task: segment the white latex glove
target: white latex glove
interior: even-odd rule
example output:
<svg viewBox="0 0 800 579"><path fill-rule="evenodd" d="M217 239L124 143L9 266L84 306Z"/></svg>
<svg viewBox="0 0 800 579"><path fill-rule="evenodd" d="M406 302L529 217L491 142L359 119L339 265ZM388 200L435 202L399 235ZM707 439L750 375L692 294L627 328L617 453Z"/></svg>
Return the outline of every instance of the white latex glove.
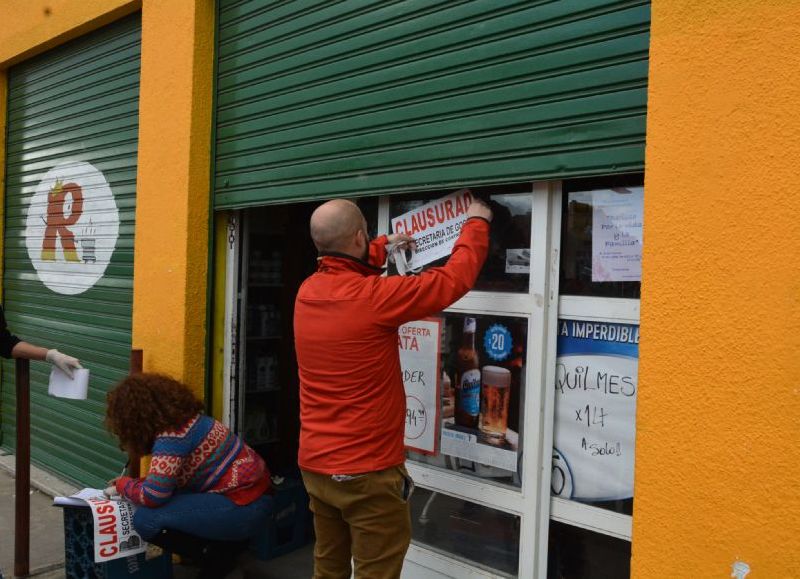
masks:
<svg viewBox="0 0 800 579"><path fill-rule="evenodd" d="M46 361L56 366L71 378L73 378L73 369L79 369L83 367L76 358L64 354L55 349L50 349L46 355Z"/></svg>

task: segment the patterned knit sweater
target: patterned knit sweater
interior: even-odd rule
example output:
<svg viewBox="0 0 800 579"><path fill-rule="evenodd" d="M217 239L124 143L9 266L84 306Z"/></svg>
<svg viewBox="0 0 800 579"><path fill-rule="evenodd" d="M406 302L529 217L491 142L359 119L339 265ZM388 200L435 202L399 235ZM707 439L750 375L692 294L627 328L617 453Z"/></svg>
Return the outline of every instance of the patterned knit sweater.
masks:
<svg viewBox="0 0 800 579"><path fill-rule="evenodd" d="M239 505L249 504L267 491L270 484L269 473L263 459L225 426L212 418L204 415L197 415L178 431L160 433L154 442L150 470L145 478L120 477L116 483L117 491L132 502L149 507L157 507L166 503L175 492L198 493L209 492L223 494Z"/></svg>

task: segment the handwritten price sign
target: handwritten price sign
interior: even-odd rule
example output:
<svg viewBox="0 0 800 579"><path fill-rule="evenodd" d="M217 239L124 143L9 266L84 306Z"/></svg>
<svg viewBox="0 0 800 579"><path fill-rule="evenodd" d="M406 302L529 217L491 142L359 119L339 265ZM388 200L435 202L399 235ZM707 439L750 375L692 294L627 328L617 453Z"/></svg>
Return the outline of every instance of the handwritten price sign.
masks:
<svg viewBox="0 0 800 579"><path fill-rule="evenodd" d="M435 454L438 449L438 438L437 433L440 422L441 370L439 365L441 340L441 320L431 319L407 323L400 327L398 333L398 344L407 406L406 413L405 444L407 448L426 454Z"/></svg>
<svg viewBox="0 0 800 579"><path fill-rule="evenodd" d="M560 320L555 381L556 414L555 419L553 460L551 485L553 494L566 498L585 501L621 500L632 497L633 486L639 326L575 320Z"/></svg>

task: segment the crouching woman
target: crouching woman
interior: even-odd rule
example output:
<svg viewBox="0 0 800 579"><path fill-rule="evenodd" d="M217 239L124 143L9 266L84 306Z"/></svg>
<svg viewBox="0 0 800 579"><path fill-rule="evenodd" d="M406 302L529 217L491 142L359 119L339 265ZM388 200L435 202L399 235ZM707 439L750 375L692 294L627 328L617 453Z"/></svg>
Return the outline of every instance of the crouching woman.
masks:
<svg viewBox="0 0 800 579"><path fill-rule="evenodd" d="M152 454L149 472L145 478L121 477L112 481L118 493L139 506L134 516L134 527L144 540L197 561L201 568L201 577L222 577L235 566L236 557L245 549L250 538L262 528L272 507L269 473L262 458L224 425L203 413L203 405L185 385L164 375L142 373L127 377L108 393L106 425L119 440L122 449L138 455Z"/></svg>

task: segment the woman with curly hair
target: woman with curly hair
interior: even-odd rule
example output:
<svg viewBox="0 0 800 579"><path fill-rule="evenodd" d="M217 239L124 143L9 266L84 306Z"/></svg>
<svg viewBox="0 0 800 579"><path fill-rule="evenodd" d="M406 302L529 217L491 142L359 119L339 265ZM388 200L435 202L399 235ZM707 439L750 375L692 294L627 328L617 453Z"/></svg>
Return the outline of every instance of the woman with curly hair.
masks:
<svg viewBox="0 0 800 579"><path fill-rule="evenodd" d="M144 373L128 376L107 394L106 426L119 440L122 450L139 455L152 454L150 469L144 478L121 477L111 481L118 493L138 506L133 521L134 527L144 540L198 561L201 567L200 577L221 578L234 567L237 556L245 549L249 540L263 524L272 506L272 499L265 494L270 488L269 473L262 458L224 425L203 413L203 405L185 385L165 375Z"/></svg>

